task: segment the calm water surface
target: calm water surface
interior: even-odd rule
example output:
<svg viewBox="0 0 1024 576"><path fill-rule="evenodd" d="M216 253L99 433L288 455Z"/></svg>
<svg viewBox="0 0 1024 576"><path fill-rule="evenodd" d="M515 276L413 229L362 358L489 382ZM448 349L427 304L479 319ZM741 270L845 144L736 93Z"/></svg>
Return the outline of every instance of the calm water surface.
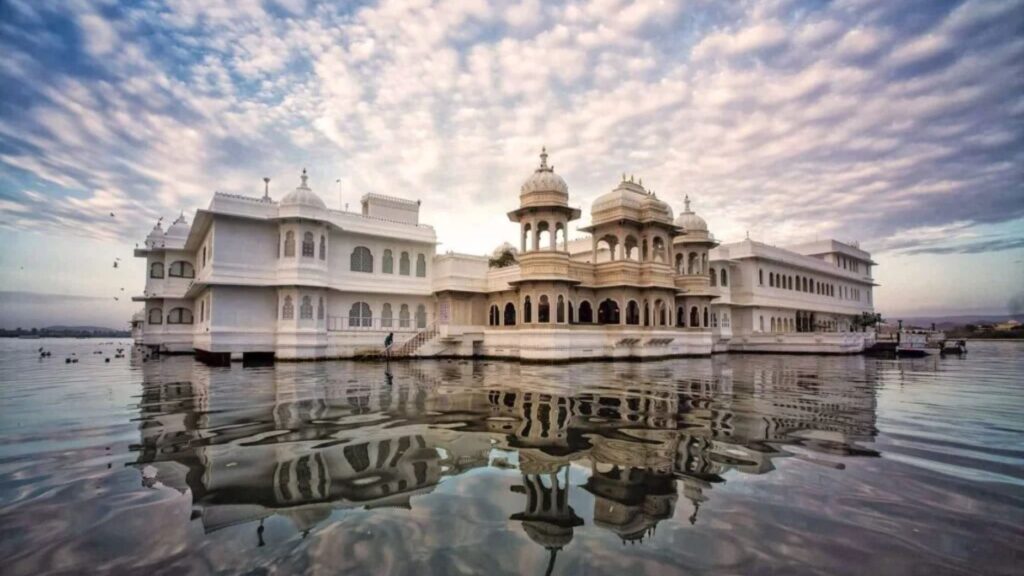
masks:
<svg viewBox="0 0 1024 576"><path fill-rule="evenodd" d="M5 574L88 573L204 574L214 573L521 574L1020 574L1024 554L1024 344L971 342L968 357L893 361L856 357L722 355L705 359L542 366L486 361L425 361L391 365L339 362L212 368L180 356L147 361L136 355L107 362L116 345L90 340L0 340L0 572ZM50 359L38 359L38 346L54 351ZM73 351L81 362L63 363Z"/></svg>

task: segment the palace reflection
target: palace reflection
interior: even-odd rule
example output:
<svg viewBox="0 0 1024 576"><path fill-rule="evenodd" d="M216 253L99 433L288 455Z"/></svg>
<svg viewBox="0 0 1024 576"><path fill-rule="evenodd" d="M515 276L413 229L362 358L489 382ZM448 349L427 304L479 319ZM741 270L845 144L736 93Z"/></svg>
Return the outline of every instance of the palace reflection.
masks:
<svg viewBox="0 0 1024 576"><path fill-rule="evenodd" d="M208 532L243 523L259 524L272 515L287 517L301 533L312 529L335 511L348 508L414 507L414 497L430 493L444 478L491 466L496 473L520 475L511 493L495 497L518 499L522 507L509 518L550 555L548 570L589 516L594 527L614 534L625 543L640 543L678 511L691 524L698 524L700 506L729 474L765 474L774 470L774 459L792 454L784 448L830 456L873 456L870 445L875 434L875 376L862 357L830 358L827 370L813 357L733 357L644 363L550 366L468 361L399 363L386 372L384 365L360 363L281 364L256 369L206 367L183 357L139 364L144 375L137 465L147 486L161 484L191 494L194 512ZM588 493L594 507L584 515L569 503L576 490Z"/></svg>

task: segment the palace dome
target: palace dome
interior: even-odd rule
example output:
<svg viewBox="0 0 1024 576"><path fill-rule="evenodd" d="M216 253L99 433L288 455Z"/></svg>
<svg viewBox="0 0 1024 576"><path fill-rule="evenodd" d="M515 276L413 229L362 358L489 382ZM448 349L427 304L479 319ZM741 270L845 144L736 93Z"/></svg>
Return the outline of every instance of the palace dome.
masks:
<svg viewBox="0 0 1024 576"><path fill-rule="evenodd" d="M324 201L308 187L308 176L304 168L301 177L301 183L296 189L284 196L280 202L281 206L299 205L312 207L322 209L327 209Z"/></svg>
<svg viewBox="0 0 1024 576"><path fill-rule="evenodd" d="M567 184L562 177L554 173L554 167L547 164L547 157L546 148L542 148L541 159L541 164L524 182L521 187L521 195L524 195L536 192L554 192L568 196L568 188Z"/></svg>
<svg viewBox="0 0 1024 576"><path fill-rule="evenodd" d="M687 194L684 201L685 207L683 212L679 214L675 221L676 225L681 227L687 232L696 231L708 232L707 222L691 210L690 205L690 200Z"/></svg>
<svg viewBox="0 0 1024 576"><path fill-rule="evenodd" d="M176 219L168 229L165 235L165 239L177 239L182 240L186 239L189 233L190 229L189 225L182 212L178 219Z"/></svg>
<svg viewBox="0 0 1024 576"><path fill-rule="evenodd" d="M147 236L145 240L145 244L150 247L158 247L163 243L165 235L160 222L158 221L151 231Z"/></svg>
<svg viewBox="0 0 1024 576"><path fill-rule="evenodd" d="M613 218L632 218L645 221L654 220L670 223L672 219L672 212L670 206L659 198L652 192L647 191L640 183L624 178L614 190L597 197L592 206L591 211L595 218L603 221L608 219L597 215L607 215Z"/></svg>

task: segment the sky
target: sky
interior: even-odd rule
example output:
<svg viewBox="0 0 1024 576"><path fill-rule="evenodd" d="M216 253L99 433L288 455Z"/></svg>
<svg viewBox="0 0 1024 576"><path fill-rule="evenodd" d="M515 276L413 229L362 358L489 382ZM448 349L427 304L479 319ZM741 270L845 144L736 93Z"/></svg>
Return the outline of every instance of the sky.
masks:
<svg viewBox="0 0 1024 576"><path fill-rule="evenodd" d="M777 245L829 237L861 243L877 260L875 305L885 316L1009 312L1024 300L1024 1L767 0L758 2L583 0L568 2L459 0L451 1L316 2L312 0L144 0L139 2L0 0L0 326L93 322L120 326L136 307L125 297L142 292L145 274L130 252L156 222L206 207L214 191L261 196L264 176L277 199L293 188L306 167L312 188L332 207L356 207L363 193L375 192L422 200L421 220L436 227L441 250L484 254L518 234L504 214L518 203L519 186L537 164L541 145L570 187L570 202L583 209L585 227L592 199L616 186L623 173L635 175L678 212L687 193L718 239L730 241L746 237Z"/></svg>

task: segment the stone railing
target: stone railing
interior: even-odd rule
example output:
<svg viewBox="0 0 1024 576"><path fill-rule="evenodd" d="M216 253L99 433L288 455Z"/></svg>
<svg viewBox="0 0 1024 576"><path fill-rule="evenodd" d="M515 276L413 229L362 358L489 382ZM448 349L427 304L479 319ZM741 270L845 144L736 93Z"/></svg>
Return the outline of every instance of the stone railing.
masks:
<svg viewBox="0 0 1024 576"><path fill-rule="evenodd" d="M560 278L569 279L569 270L570 260L567 252L541 250L524 253L519 255L519 262L522 280Z"/></svg>

